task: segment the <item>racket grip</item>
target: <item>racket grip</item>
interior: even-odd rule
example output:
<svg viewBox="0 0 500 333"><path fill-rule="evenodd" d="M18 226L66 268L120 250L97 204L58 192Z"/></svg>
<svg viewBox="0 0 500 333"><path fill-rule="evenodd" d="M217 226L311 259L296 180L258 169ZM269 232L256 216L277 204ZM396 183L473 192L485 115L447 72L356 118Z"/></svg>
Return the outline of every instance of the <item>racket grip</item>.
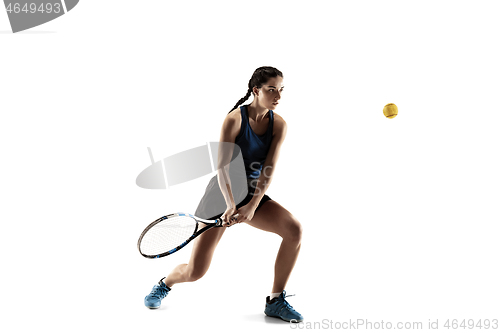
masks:
<svg viewBox="0 0 500 333"><path fill-rule="evenodd" d="M223 222L221 218L220 218L215 221L217 221L215 225L215 227L219 227L222 226ZM232 216L232 218L236 218L240 215L238 214L236 214Z"/></svg>

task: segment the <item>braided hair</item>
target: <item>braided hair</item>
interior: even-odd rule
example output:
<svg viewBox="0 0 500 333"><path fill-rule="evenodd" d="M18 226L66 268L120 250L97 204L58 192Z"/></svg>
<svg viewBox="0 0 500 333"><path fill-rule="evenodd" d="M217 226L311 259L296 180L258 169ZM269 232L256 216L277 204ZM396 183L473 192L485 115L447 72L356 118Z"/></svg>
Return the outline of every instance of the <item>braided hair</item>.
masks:
<svg viewBox="0 0 500 333"><path fill-rule="evenodd" d="M271 78L281 76L279 77L283 78L283 73L274 67L264 66L265 67L260 67L255 70L248 84L248 89L247 93L244 97L239 100L229 113L231 112L244 102L249 99L249 98L253 92L253 87L257 87L259 89Z"/></svg>

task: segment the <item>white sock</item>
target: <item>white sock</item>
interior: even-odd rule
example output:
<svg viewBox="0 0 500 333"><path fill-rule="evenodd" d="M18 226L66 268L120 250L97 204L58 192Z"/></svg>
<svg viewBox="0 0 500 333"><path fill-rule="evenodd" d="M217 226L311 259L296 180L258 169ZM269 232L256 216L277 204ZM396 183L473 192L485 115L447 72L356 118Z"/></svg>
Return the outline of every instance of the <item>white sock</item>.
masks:
<svg viewBox="0 0 500 333"><path fill-rule="evenodd" d="M270 298L271 301L274 297L275 298L279 297L280 294L281 296L281 292L278 293L271 293Z"/></svg>

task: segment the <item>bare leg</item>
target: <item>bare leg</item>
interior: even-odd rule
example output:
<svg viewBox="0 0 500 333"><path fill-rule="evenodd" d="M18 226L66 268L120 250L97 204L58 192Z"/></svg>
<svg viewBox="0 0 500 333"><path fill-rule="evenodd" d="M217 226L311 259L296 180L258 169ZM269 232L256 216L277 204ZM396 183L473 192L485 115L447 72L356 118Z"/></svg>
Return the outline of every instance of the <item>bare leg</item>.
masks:
<svg viewBox="0 0 500 333"><path fill-rule="evenodd" d="M282 237L281 245L276 258L275 267L275 275L272 289L272 293L279 293L283 291L290 276L298 256L300 250L301 242L302 229L301 225L293 215L275 201L271 200L264 203L258 211L254 215L251 221L245 223L259 229L278 234Z"/></svg>
<svg viewBox="0 0 500 333"><path fill-rule="evenodd" d="M222 227L219 227L208 230L195 239L194 241L192 253L188 264L181 264L174 268L168 276L163 281L168 287L172 287L175 283L190 282L195 281L199 279L208 271L215 249L223 234L226 228Z"/></svg>

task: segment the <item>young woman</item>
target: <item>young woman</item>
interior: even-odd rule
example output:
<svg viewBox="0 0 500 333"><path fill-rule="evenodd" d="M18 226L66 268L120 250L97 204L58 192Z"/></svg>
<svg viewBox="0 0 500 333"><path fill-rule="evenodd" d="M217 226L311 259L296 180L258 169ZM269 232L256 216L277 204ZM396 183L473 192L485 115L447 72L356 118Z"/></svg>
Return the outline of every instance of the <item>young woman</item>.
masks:
<svg viewBox="0 0 500 333"><path fill-rule="evenodd" d="M302 227L295 217L278 203L265 194L270 184L286 133L287 126L283 118L272 111L277 107L283 91L283 73L272 67L261 67L256 69L248 85L248 92L227 115L223 123L219 142L231 142L236 144L241 150L245 166L246 177L248 182L248 195L239 204L235 204L229 181L225 181L228 175L226 168L219 168L218 175L211 180L204 197L200 203L196 215L202 206L216 195L224 197L227 207L224 213L211 217L199 216L208 219L221 218L225 227L243 222L262 230L275 233L282 237L281 245L276 257L274 282L271 295L266 298L265 314L288 321L302 321L303 317L285 299L285 287L300 251ZM226 228L212 228L195 239L189 263L179 265L165 278L161 279L145 299L145 305L149 308L159 308L162 300L176 283L191 282L199 279L207 272L216 247ZM251 94L255 95L252 103L238 107L249 98Z"/></svg>

